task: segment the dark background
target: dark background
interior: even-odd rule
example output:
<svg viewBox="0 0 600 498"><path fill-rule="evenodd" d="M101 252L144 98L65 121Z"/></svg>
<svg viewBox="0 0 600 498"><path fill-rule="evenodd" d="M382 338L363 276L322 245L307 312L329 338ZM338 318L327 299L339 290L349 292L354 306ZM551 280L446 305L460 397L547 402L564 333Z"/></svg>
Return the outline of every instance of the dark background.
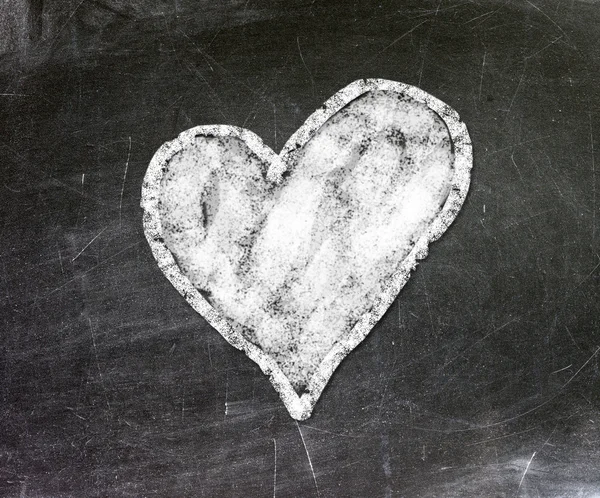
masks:
<svg viewBox="0 0 600 498"><path fill-rule="evenodd" d="M3 3L0 9L0 279L0 495L12 497L177 496L203 497L526 496L600 496L600 233L600 3L592 0L459 0L354 2L350 1L31 0ZM139 203L142 178L155 149L184 129L200 124L233 124L251 129L276 151L322 102L351 81L366 77L386 78L418 86L454 107L468 125L475 149L471 193L455 223L431 251L380 323L337 370L310 419L297 425L257 366L223 340L182 298L159 271L143 235Z"/></svg>

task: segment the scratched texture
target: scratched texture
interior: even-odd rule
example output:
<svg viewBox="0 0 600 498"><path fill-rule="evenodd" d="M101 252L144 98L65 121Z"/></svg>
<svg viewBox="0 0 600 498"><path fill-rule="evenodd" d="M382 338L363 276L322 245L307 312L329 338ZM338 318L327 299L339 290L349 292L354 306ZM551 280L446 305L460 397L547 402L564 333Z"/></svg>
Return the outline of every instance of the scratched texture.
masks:
<svg viewBox="0 0 600 498"><path fill-rule="evenodd" d="M232 497L427 496L597 496L600 491L600 279L599 209L600 85L600 3L592 0L353 2L240 0L229 2L71 1L31 0L26 8L2 4L0 52L0 227L0 495L10 497L151 496ZM451 230L437 243L379 324L337 370L309 421L296 424L256 365L230 346L198 316L160 273L143 237L139 204L142 176L156 148L190 126L219 123L249 127L277 151L312 111L344 85L363 77L387 78L418 86L454 107L468 125L475 149L471 192Z"/></svg>

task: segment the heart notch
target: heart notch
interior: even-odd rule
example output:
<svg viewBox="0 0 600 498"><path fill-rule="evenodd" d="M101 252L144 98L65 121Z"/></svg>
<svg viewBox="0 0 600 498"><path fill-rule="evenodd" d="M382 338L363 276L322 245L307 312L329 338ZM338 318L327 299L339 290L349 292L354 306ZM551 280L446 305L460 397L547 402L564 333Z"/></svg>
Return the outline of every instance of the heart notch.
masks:
<svg viewBox="0 0 600 498"><path fill-rule="evenodd" d="M368 79L354 82L335 94L294 133L278 155L249 130L225 125L200 126L185 131L156 152L146 172L142 192L145 234L160 269L188 303L233 346L245 352L268 376L294 420L308 419L326 384L341 361L368 335L409 279L417 261L426 257L429 244L444 233L460 211L469 187L473 152L467 128L452 108L416 87L388 80Z"/></svg>

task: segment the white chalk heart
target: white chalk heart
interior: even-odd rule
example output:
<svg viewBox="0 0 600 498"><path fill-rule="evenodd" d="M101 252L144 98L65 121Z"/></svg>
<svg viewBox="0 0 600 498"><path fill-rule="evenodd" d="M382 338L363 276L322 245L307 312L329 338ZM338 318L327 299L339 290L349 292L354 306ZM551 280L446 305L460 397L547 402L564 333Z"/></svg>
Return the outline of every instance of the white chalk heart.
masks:
<svg viewBox="0 0 600 498"><path fill-rule="evenodd" d="M289 140L278 156L250 131L232 126L202 126L185 131L157 151L146 173L142 195L145 234L161 270L195 310L203 316L233 346L244 351L267 374L294 419L308 419L324 387L343 358L363 340L389 307L432 242L448 228L461 208L469 186L472 161L471 143L466 127L453 109L420 89L397 82L371 79L354 82L329 99Z"/></svg>

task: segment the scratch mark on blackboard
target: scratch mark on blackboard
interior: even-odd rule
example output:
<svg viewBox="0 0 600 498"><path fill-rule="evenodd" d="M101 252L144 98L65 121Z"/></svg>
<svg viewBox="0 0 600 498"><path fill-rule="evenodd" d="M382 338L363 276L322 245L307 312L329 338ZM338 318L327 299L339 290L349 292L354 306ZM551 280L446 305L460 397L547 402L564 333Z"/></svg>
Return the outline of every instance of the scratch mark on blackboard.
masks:
<svg viewBox="0 0 600 498"><path fill-rule="evenodd" d="M209 43L205 48L205 50L208 50L211 46L214 41L220 33L225 25L224 23L217 31ZM249 0L246 3L245 7L246 9Z"/></svg>
<svg viewBox="0 0 600 498"><path fill-rule="evenodd" d="M215 103L216 109L221 115L224 119L228 119L223 112L222 109L224 106L218 94L215 90L200 71L190 63L186 63L185 66L189 72L200 80L209 88L210 92L207 94L211 100Z"/></svg>
<svg viewBox="0 0 600 498"><path fill-rule="evenodd" d="M177 33L182 35L194 46L198 53L203 57L205 61L208 65L210 69L214 72L214 68L213 67L208 59L208 57L205 53L187 34L182 31L178 29L176 31ZM209 44L210 45L206 48L208 49L218 34L219 34L220 30L219 30L213 39ZM174 52L176 51L173 48Z"/></svg>
<svg viewBox="0 0 600 498"><path fill-rule="evenodd" d="M579 349L581 349L575 340L568 326L565 326L565 328L574 345Z"/></svg>
<svg viewBox="0 0 600 498"><path fill-rule="evenodd" d="M522 476L515 496L518 496L518 494L522 485L524 478L528 471L532 461L534 458L536 454L536 452L534 452L529 461Z"/></svg>
<svg viewBox="0 0 600 498"><path fill-rule="evenodd" d="M254 120L256 117L256 103L255 101L252 108L246 117L242 125L242 129L243 128L245 127L247 122L252 115L254 115Z"/></svg>
<svg viewBox="0 0 600 498"><path fill-rule="evenodd" d="M552 375L561 372L571 367L573 365L571 364L570 364L567 366L552 372L549 374Z"/></svg>
<svg viewBox="0 0 600 498"><path fill-rule="evenodd" d="M415 19L428 16L432 14L436 17L439 12L446 12L457 9L466 5L470 5L474 2L472 0L468 0L465 2L459 3L453 4L455 5L450 5L444 8L440 8L443 1L444 0L440 0L435 10L431 9L426 9L422 10L420 14L410 17L410 19ZM399 10L398 12L404 12Z"/></svg>
<svg viewBox="0 0 600 498"><path fill-rule="evenodd" d="M224 404L225 408L224 417L226 417L228 413L228 392L229 378L229 374L227 371L226 377L226 381L225 398L225 402Z"/></svg>
<svg viewBox="0 0 600 498"><path fill-rule="evenodd" d="M408 31L403 34L390 43L374 56L363 64L363 66L370 62L379 56L390 48L404 38L410 34L414 31L419 27L429 21L426 19L412 28Z"/></svg>
<svg viewBox="0 0 600 498"><path fill-rule="evenodd" d="M212 361L212 358L210 344L208 344L208 353L209 363L211 367L211 368L215 369L214 368Z"/></svg>
<svg viewBox="0 0 600 498"><path fill-rule="evenodd" d="M122 225L121 220L122 206L123 196L126 178L127 173L130 159L131 147L132 143L131 141L131 137L130 135L128 139L129 141L128 151L122 183L121 194L120 192L119 213L119 226L121 227Z"/></svg>
<svg viewBox="0 0 600 498"><path fill-rule="evenodd" d="M505 1L499 8L485 13L470 19L464 23L462 24L468 24L478 19L484 18L479 22L470 28L473 29L489 19L495 14L501 10L508 2L509 1Z"/></svg>
<svg viewBox="0 0 600 498"><path fill-rule="evenodd" d="M278 148L277 131L277 112L275 104L273 104L274 120L274 132L275 150L279 149Z"/></svg>
<svg viewBox="0 0 600 498"><path fill-rule="evenodd" d="M523 224L538 217L548 213L557 212L557 207L552 209L548 209L537 213L530 214L521 219L514 221L508 221L504 223L503 229L512 229L515 227Z"/></svg>
<svg viewBox="0 0 600 498"><path fill-rule="evenodd" d="M64 24L57 30L53 40L52 43L54 43L67 25L68 25L75 14L86 0L81 0L80 2L74 9L68 17ZM41 38L39 43L43 42L43 38Z"/></svg>
<svg viewBox="0 0 600 498"><path fill-rule="evenodd" d="M8 190L14 193L21 193L22 191L10 188L10 187L4 183L3 186Z"/></svg>
<svg viewBox="0 0 600 498"><path fill-rule="evenodd" d="M387 396L388 389L389 385L392 375L385 375L385 383L382 390L381 401L380 399L378 410L378 418L381 419L381 415ZM394 372L397 364L398 358L396 357L389 372ZM412 404L409 403L408 405L411 416L412 414ZM351 436L354 437L361 437L359 436Z"/></svg>
<svg viewBox="0 0 600 498"><path fill-rule="evenodd" d="M479 101L481 101L482 90L482 86L484 74L484 69L486 60L487 52L488 51L484 51L483 59L482 62L480 78L479 93Z"/></svg>
<svg viewBox="0 0 600 498"><path fill-rule="evenodd" d="M579 374L592 360L600 351L600 346L596 350L588 359L567 382L561 386L556 394L545 401L534 407L520 414L513 417L478 428L487 428L511 422L517 419L527 415L535 411L551 402L557 398L561 393Z"/></svg>
<svg viewBox="0 0 600 498"><path fill-rule="evenodd" d="M558 11L562 3L562 0L559 0L557 3L556 8L554 14L557 15L558 13Z"/></svg>
<svg viewBox="0 0 600 498"><path fill-rule="evenodd" d="M497 11L489 11L485 13L477 16L466 21L462 24L468 24L474 21L483 17L485 18L495 13Z"/></svg>
<svg viewBox="0 0 600 498"><path fill-rule="evenodd" d="M126 20L130 20L135 19L131 14L121 11L114 5L114 2L106 1L95 0L91 0L91 3L96 6ZM175 11L177 14L177 0L174 0L175 6Z"/></svg>
<svg viewBox="0 0 600 498"><path fill-rule="evenodd" d="M420 87L421 85L424 68L424 65L426 60L428 48L433 28L435 24L431 23L424 43L421 45L422 57L421 64L419 72L419 77L417 86ZM443 0L439 0L437 7L433 14L434 19L438 14L442 1Z"/></svg>
<svg viewBox="0 0 600 498"><path fill-rule="evenodd" d="M84 246L82 250L74 257L72 258L72 262L74 262L91 244L109 227L107 226L106 226ZM61 269L62 267L62 260L61 262Z"/></svg>
<svg viewBox="0 0 600 498"><path fill-rule="evenodd" d="M95 265L91 268L80 274L72 278L50 291L44 296L41 298L47 298L56 292L61 290L68 285L73 282L82 278L99 267L103 265L107 262L118 256L129 249L138 245L143 241L138 241L126 247L102 261Z"/></svg>
<svg viewBox="0 0 600 498"><path fill-rule="evenodd" d="M489 337L494 334L502 330L509 325L519 320L522 317L516 317L509 320L503 324L489 332L480 339L474 342L468 347L455 356L446 363L444 364L442 368L445 368L468 351L472 349L477 345L484 341Z"/></svg>
<svg viewBox="0 0 600 498"><path fill-rule="evenodd" d="M315 83L311 72L307 66L303 57L301 50L299 41L299 37L297 35L297 44L299 52L300 57L305 68L310 78L312 87L312 95L314 96Z"/></svg>
<svg viewBox="0 0 600 498"><path fill-rule="evenodd" d="M431 330L432 334L436 334L436 328L434 323L433 316L431 309L431 302L429 293L427 287L426 278L424 277L422 278L423 284L423 286L425 293L426 302L428 313L430 325Z"/></svg>
<svg viewBox="0 0 600 498"><path fill-rule="evenodd" d="M596 180L595 157L593 131L592 118L591 113L589 113L590 142L591 157L592 165L592 183L593 193L592 228L592 242L595 246L596 224Z"/></svg>
<svg viewBox="0 0 600 498"><path fill-rule="evenodd" d="M530 59L542 52L563 38L562 34L552 41L543 47L532 54L528 56L525 57L525 59Z"/></svg>
<svg viewBox="0 0 600 498"><path fill-rule="evenodd" d="M507 112L505 120L505 122L508 118L516 97L523 81L525 73L527 66L527 60L525 60L523 67L523 69L519 82L513 95L508 108L506 112Z"/></svg>
<svg viewBox="0 0 600 498"><path fill-rule="evenodd" d="M57 248L59 259L60 266L61 270L61 274L65 275L64 274L64 269L62 261L62 255L60 249L61 248Z"/></svg>
<svg viewBox="0 0 600 498"><path fill-rule="evenodd" d="M465 446L468 447L483 444L514 436L523 434L534 430L537 429L537 426L525 430L508 434L501 436L496 437L483 440L468 444Z"/></svg>
<svg viewBox="0 0 600 498"><path fill-rule="evenodd" d="M3 281L6 293L6 298L8 303L12 306L11 299L11 295L10 293L11 287L12 286L8 285L9 280L6 268L6 265L4 259L6 258L2 258L3 277Z"/></svg>
<svg viewBox="0 0 600 498"><path fill-rule="evenodd" d="M177 32L189 40L203 57L213 71L214 71L213 66L217 68L230 80L243 87L250 93L260 98L260 100L265 100L272 104L272 102L266 95L262 95L242 80L237 78L228 70L206 52L209 47L203 50L195 44L191 38L184 32L178 29ZM222 111L221 114L225 117Z"/></svg>
<svg viewBox="0 0 600 498"><path fill-rule="evenodd" d="M545 175L554 185L559 195L564 198L564 194L558 185L558 184L552 175ZM537 162L535 159L534 155L530 154L528 155L535 166L538 173L541 176ZM549 166L558 176L558 173L556 169L552 166L552 162L548 155L545 154L548 160Z"/></svg>
<svg viewBox="0 0 600 498"><path fill-rule="evenodd" d="M530 0L526 0L528 4L532 6L533 7L552 23L562 34L562 36L566 39L564 40L569 40L568 36L567 35L559 24L555 21L552 18L536 5L531 2ZM570 45L568 45L572 48L576 48L574 46Z"/></svg>
<svg viewBox="0 0 600 498"><path fill-rule="evenodd" d="M558 427L558 423L554 428L551 433L546 440L542 446L542 450L546 445L548 445L555 432ZM572 417L572 415L570 415L567 419Z"/></svg>
<svg viewBox="0 0 600 498"><path fill-rule="evenodd" d="M381 435L382 467L386 482L385 493L385 498L388 498L392 496L392 489L390 483L392 475L392 471L390 454L389 447L389 436L387 432Z"/></svg>
<svg viewBox="0 0 600 498"><path fill-rule="evenodd" d="M587 281L600 266L600 261L599 263L595 265L591 271L585 276L575 288L576 289L580 287L585 281Z"/></svg>
<svg viewBox="0 0 600 498"><path fill-rule="evenodd" d="M419 72L419 78L417 86L419 86L420 87L422 79L422 76L424 67L425 57L426 59L425 52L422 58L421 64Z"/></svg>
<svg viewBox="0 0 600 498"><path fill-rule="evenodd" d="M70 407L67 406L66 409L70 411L73 415L82 420L87 420L86 418L80 415L76 412L74 408Z"/></svg>
<svg viewBox="0 0 600 498"><path fill-rule="evenodd" d="M493 150L486 153L486 156L513 149L516 147L524 145L554 137L556 135L548 135L544 136L531 139L527 140L513 144L509 146Z"/></svg>
<svg viewBox="0 0 600 498"><path fill-rule="evenodd" d="M20 482L21 484L21 486L19 498L26 498L27 496L27 492L28 484L26 480ZM11 481L6 481L9 482Z"/></svg>
<svg viewBox="0 0 600 498"><path fill-rule="evenodd" d="M357 435L349 434L334 432L319 428L307 424L303 424L303 428L308 428L315 431L346 438L356 438L358 439L367 437L368 436L362 435ZM393 371L393 366L392 369Z"/></svg>
<svg viewBox="0 0 600 498"><path fill-rule="evenodd" d="M107 397L106 392L106 387L101 369L100 367L98 354L95 336L92 323L91 318L88 317L88 321L91 335L95 358L98 371L101 383L104 390L105 399L109 410L111 410L110 404Z"/></svg>
<svg viewBox="0 0 600 498"><path fill-rule="evenodd" d="M297 421L295 421L305 450L310 468L312 473L315 486L317 492L317 496L320 497L320 493L313 466L302 432L300 426Z"/></svg>
<svg viewBox="0 0 600 498"><path fill-rule="evenodd" d="M275 438L272 439L273 442L274 448L274 468L273 487L273 498L276 498L277 473L277 446Z"/></svg>

